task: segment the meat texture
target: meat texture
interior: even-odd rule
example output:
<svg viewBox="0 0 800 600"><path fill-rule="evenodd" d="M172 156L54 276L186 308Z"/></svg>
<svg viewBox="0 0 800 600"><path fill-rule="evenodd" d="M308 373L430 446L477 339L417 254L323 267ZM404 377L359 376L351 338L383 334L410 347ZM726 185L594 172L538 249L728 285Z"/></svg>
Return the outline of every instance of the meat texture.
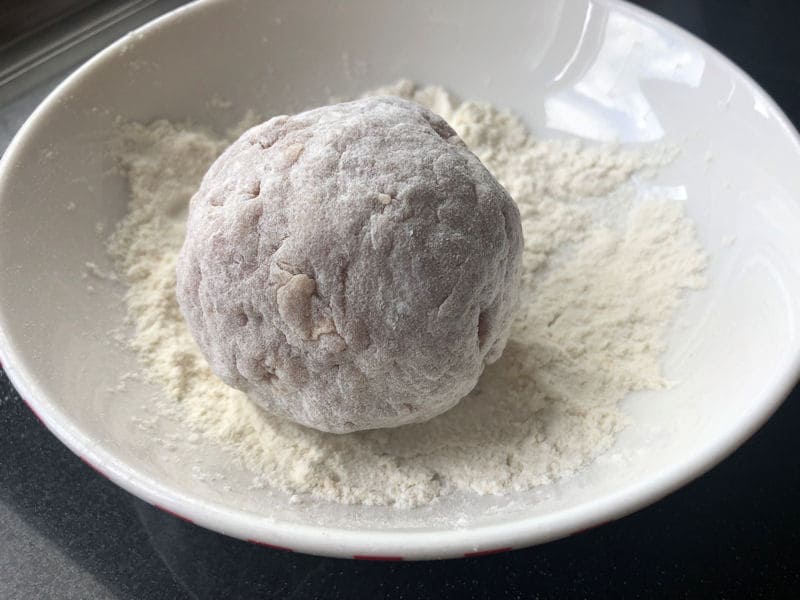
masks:
<svg viewBox="0 0 800 600"><path fill-rule="evenodd" d="M243 391L263 409L316 429L340 433L425 421L451 408L474 387L485 365L501 357L518 299L522 241L519 213L512 199L442 118L414 103L394 97L376 97L274 118L247 131L214 162L191 202L186 236L177 265L177 297L188 326L215 373L228 384Z"/></svg>

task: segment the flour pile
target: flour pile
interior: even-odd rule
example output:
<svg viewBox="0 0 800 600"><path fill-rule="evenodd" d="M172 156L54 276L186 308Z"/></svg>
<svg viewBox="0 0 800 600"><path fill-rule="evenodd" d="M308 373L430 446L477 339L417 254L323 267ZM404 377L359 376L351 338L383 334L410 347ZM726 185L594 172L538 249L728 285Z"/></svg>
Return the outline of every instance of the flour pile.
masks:
<svg viewBox="0 0 800 600"><path fill-rule="evenodd" d="M235 137L165 122L124 126L117 154L130 183L130 208L108 245L123 280L129 285L126 300L134 334L131 341L148 378L162 385L166 393L158 408L161 414L186 421L198 434L228 449L266 485L295 494L333 501L414 507L453 491L497 494L528 489L569 475L609 448L627 421L617 405L629 392L665 387L659 363L667 330L684 290L702 287L705 256L680 202L635 191L632 175L661 165L671 157L663 147L646 152L584 146L576 141L538 141L513 114L477 102L456 103L443 89L403 83L376 91L416 100L444 117L518 202L525 236L521 308L502 359L487 368L473 392L452 410L426 423L340 435L314 431L268 415L214 377L190 336L175 299L175 261L182 242L186 207L207 167Z"/></svg>

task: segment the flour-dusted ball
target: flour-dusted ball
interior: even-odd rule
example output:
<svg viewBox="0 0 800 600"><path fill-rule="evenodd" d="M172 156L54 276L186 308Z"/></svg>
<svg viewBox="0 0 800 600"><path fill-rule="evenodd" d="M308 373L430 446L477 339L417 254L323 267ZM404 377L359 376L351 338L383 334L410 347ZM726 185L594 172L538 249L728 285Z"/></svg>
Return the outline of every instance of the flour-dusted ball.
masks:
<svg viewBox="0 0 800 600"><path fill-rule="evenodd" d="M501 357L518 298L522 243L520 216L512 199L442 118L415 103L392 97L376 97L274 118L247 131L214 162L191 202L186 237L177 265L177 296L188 326L214 371L225 383L242 390L263 409L317 429L339 433L425 421L451 408L474 387L485 365Z"/></svg>

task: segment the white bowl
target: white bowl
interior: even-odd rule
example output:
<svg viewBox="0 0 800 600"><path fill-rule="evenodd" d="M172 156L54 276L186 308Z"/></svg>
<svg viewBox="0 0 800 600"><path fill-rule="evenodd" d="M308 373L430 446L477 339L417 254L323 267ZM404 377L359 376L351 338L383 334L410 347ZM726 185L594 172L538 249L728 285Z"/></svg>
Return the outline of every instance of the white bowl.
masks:
<svg viewBox="0 0 800 600"><path fill-rule="evenodd" d="M379 1L266 3L243 0L216 0L190 4L137 31L105 50L58 87L28 120L7 151L0 168L0 358L18 391L55 435L104 475L139 497L210 529L245 539L316 554L414 559L451 557L540 543L622 516L661 497L714 465L751 435L776 408L797 376L800 359L800 151L796 132L770 98L733 64L691 35L642 10L616 2L514 0L505 3L448 1L435 3ZM633 458L623 466L601 459L572 479L507 498L475 497L410 511L317 503L292 504L284 494L246 490L247 475L231 468L232 492L192 477L181 460L165 460L144 433L129 424L156 388L134 383L121 393L108 393L136 358L109 341L107 333L124 319L119 286L98 282L90 295L81 276L87 261L109 268L97 222L110 226L125 213L127 191L102 148L116 117L146 122L158 117L229 126L250 106L267 115L325 103L330 95L346 96L403 77L444 85L465 98L484 99L519 112L540 136L578 135L592 140L651 141L664 137L682 144L684 153L663 175L688 192L688 210L711 257L709 288L693 296L679 316L665 361L666 375L682 383L667 391L632 396L624 405L634 424L620 436L615 449ZM221 110L214 97L232 100L233 109Z"/></svg>

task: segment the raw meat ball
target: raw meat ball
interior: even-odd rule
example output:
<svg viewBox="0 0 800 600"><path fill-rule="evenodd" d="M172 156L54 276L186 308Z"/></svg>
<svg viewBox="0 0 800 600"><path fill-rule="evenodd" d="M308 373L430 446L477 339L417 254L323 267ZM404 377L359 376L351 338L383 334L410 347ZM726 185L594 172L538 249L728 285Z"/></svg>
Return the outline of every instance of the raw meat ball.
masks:
<svg viewBox="0 0 800 600"><path fill-rule="evenodd" d="M274 118L247 131L214 162L191 202L186 238L177 263L177 296L189 328L215 373L226 383L241 390L265 410L319 430L339 433L425 421L451 408L474 387L485 365L501 357L518 298L522 241L519 212L508 194L442 118L414 103L394 97L376 97Z"/></svg>

